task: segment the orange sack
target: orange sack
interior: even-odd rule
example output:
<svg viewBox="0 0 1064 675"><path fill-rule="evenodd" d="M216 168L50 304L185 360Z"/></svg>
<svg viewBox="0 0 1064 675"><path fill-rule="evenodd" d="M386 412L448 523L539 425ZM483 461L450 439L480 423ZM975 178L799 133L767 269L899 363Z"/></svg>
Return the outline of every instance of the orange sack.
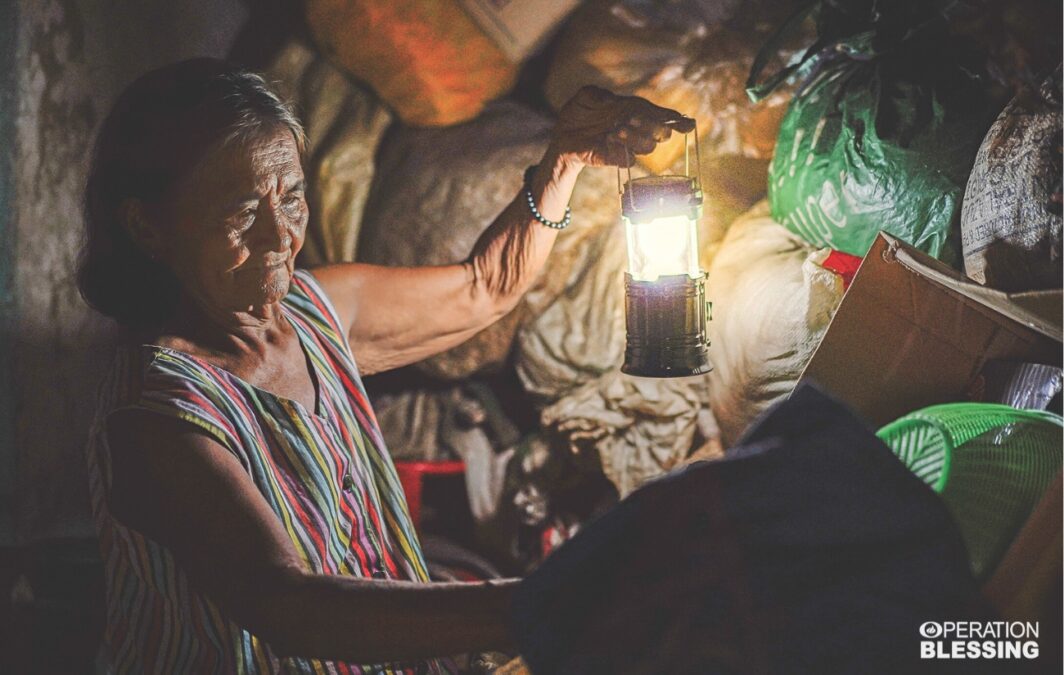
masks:
<svg viewBox="0 0 1064 675"><path fill-rule="evenodd" d="M369 84L405 123L417 126L445 126L466 121L476 116L486 103L509 90L518 70L455 0L422 1L416 0L306 0L306 18L314 40L325 56L352 76Z"/></svg>

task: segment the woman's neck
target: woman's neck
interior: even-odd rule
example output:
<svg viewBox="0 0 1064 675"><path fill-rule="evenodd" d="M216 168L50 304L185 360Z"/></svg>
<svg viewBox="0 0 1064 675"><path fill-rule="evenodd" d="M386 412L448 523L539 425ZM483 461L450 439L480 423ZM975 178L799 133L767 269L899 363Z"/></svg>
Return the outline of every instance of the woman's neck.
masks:
<svg viewBox="0 0 1064 675"><path fill-rule="evenodd" d="M245 311L228 311L214 308L184 294L170 318L163 323L156 336L161 346L174 346L183 350L238 358L249 353L263 356L274 345L290 333L292 329L286 319L280 302L249 308Z"/></svg>

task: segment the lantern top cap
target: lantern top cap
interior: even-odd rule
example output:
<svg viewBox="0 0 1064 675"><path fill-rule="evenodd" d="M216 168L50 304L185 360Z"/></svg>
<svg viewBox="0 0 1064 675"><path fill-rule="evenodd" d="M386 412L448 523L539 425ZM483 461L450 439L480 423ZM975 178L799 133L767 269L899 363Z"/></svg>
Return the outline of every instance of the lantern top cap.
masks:
<svg viewBox="0 0 1064 675"><path fill-rule="evenodd" d="M680 216L696 219L700 216L703 199L702 193L695 178L681 175L664 175L634 178L625 183L622 199L622 213L630 222L647 222L659 217Z"/></svg>

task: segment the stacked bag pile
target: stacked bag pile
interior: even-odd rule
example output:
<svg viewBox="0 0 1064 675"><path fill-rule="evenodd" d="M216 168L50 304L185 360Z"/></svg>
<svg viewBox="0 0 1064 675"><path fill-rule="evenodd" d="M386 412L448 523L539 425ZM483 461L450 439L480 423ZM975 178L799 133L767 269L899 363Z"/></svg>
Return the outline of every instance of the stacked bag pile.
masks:
<svg viewBox="0 0 1064 675"><path fill-rule="evenodd" d="M520 190L522 173L546 148L555 110L586 83L641 96L696 118L698 137L677 137L637 163L632 175L684 172L684 143L696 143L706 204L699 226L700 256L714 313L709 329L714 372L694 379L656 380L623 376L625 245L615 171L585 170L572 198L573 225L562 232L544 271L514 312L459 347L417 364L410 384L374 401L390 446L399 459L436 459L462 451L471 406L493 411L503 435L485 430L475 445L493 448L510 466L486 458L492 485L468 485L482 517L517 500L523 524L540 528L566 521L543 493L571 467L605 476L619 496L682 463L719 456L768 407L789 395L845 293L846 276L882 229L955 266L963 261L975 278L1012 290L1013 262L994 269L1004 250L1030 257L1022 284L1040 288L1060 280L1060 70L1042 89L1020 95L990 128L1005 101L1004 88L982 76L986 50L997 56L998 75L1006 71L1002 38L980 23L964 23L947 0L899 0L895 2L770 0L553 0L541 2L535 22L518 2L508 9L470 0L429 3L374 0L307 0L306 17L314 47L292 43L267 71L299 108L312 143L308 159L312 220L304 264L357 260L390 265L429 265L462 261L482 232ZM517 390L534 406L539 425L517 424L491 391L500 381ZM987 221L1000 199L992 194L1018 171L1033 199L1008 193L1024 205L1003 220ZM535 81L521 68L532 55L546 71L540 92L508 94L516 82ZM497 30L507 22L531 25L530 36ZM972 34L994 49L970 49ZM559 28L549 52L536 53ZM1016 234L1034 216L1038 227Z"/></svg>

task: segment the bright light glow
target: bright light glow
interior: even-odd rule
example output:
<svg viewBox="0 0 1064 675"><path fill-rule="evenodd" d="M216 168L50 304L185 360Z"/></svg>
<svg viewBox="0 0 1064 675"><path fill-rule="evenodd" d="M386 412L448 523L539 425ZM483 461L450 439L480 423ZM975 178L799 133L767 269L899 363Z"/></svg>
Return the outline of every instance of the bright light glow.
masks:
<svg viewBox="0 0 1064 675"><path fill-rule="evenodd" d="M655 219L646 223L635 224L625 219L628 249L628 271L636 280L653 281L662 276L686 274L696 279L699 275L696 223L685 216L669 216Z"/></svg>

